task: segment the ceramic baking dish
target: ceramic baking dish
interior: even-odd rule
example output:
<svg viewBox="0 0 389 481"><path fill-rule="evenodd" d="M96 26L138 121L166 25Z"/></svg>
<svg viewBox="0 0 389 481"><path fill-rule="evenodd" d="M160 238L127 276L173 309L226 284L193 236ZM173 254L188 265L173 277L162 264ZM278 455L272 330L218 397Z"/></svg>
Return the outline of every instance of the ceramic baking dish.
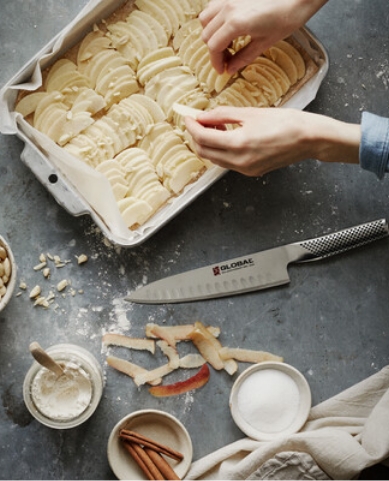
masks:
<svg viewBox="0 0 389 481"><path fill-rule="evenodd" d="M173 198L142 226L134 230L129 230L125 225L113 197L108 181L92 169L66 153L65 158L63 150L44 136L38 133L14 110L19 90L36 90L41 84L41 71L50 65L84 37L92 29L94 24L107 17L123 3L116 0L94 0L89 2L76 18L70 23L25 65L0 91L0 131L4 134L16 135L26 144L20 158L61 206L74 216L90 215L102 232L112 243L126 247L139 245L151 236L198 197L225 174L225 170L215 166L207 170L198 180L186 187L180 195ZM321 42L307 29L303 28L295 34L294 38L318 67L315 72L282 106L303 109L314 99L328 69L328 56ZM101 191L107 191L107 195L101 196Z"/></svg>

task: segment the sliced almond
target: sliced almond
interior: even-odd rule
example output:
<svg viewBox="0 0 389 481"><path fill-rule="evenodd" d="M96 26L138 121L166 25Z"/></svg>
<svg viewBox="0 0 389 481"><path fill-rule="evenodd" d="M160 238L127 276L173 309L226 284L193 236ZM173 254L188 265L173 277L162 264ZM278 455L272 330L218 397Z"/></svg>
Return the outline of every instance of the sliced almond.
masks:
<svg viewBox="0 0 389 481"><path fill-rule="evenodd" d="M31 299L39 296L41 292L41 287L38 285L36 285L30 292L29 296Z"/></svg>
<svg viewBox="0 0 389 481"><path fill-rule="evenodd" d="M64 290L69 284L69 282L65 279L64 279L58 283L57 286L57 290L60 292Z"/></svg>

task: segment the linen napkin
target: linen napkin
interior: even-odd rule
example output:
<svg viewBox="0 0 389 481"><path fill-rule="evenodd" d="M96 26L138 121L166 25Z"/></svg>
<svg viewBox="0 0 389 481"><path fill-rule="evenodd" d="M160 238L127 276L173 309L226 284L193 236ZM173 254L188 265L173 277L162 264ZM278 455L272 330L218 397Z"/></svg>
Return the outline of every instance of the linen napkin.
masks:
<svg viewBox="0 0 389 481"><path fill-rule="evenodd" d="M258 441L248 438L244 438L228 445L192 463L186 479L328 479L353 479L364 469L389 458L389 365L370 377L312 408L307 421L299 433L271 441Z"/></svg>

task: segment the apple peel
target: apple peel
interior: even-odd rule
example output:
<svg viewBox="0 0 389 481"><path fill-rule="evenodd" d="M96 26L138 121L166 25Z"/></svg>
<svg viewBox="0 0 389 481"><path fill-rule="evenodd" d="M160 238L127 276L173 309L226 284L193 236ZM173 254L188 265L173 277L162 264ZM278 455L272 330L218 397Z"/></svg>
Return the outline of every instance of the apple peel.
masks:
<svg viewBox="0 0 389 481"><path fill-rule="evenodd" d="M103 335L102 340L103 344L107 346L114 345L120 347L124 347L137 350L146 350L153 354L155 353L155 341L151 339L136 338L120 334L112 333L107 333Z"/></svg>
<svg viewBox="0 0 389 481"><path fill-rule="evenodd" d="M259 351L247 349L240 348L222 347L219 352L221 359L225 361L232 359L242 362L255 363L259 363L267 361L278 362L283 362L283 358L281 357L265 351Z"/></svg>
<svg viewBox="0 0 389 481"><path fill-rule="evenodd" d="M208 364L204 364L196 374L185 380L177 382L172 384L155 386L149 388L149 393L156 397L166 397L173 396L185 393L192 390L201 388L203 386L209 381L210 375L210 370Z"/></svg>

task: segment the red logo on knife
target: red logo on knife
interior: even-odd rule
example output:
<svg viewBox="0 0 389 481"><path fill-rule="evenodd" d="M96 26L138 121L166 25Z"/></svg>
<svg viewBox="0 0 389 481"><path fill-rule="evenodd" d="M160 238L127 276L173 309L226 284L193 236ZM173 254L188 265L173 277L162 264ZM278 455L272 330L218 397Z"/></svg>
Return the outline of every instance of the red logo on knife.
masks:
<svg viewBox="0 0 389 481"><path fill-rule="evenodd" d="M227 272L243 268L254 266L254 261L253 259L249 257L250 258L244 258L225 264L221 264L223 265L213 267L213 275L216 276L227 273Z"/></svg>

